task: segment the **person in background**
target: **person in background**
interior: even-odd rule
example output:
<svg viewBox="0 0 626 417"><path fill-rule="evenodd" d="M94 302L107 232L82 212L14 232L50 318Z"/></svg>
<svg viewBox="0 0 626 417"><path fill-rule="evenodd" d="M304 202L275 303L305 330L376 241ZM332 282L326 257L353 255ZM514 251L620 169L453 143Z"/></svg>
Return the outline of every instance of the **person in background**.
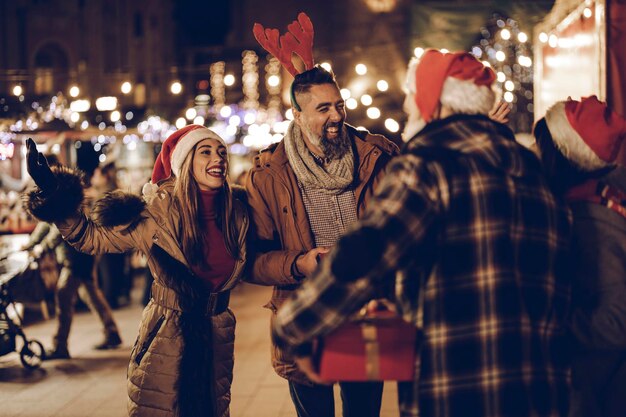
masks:
<svg viewBox="0 0 626 417"><path fill-rule="evenodd" d="M122 342L118 329L109 306L97 283L93 270L93 256L78 252L64 241L58 229L55 225L39 221L28 242L22 249L32 252L35 259L47 251L54 251L56 260L60 267L60 271L55 293L57 329L53 338L52 347L46 350L44 360L65 359L71 359L68 347L68 341L74 314L74 310L79 290L83 299L92 312L96 314L103 326L104 334L103 340L94 347L100 350L117 348Z"/></svg>
<svg viewBox="0 0 626 417"><path fill-rule="evenodd" d="M241 279L246 260L246 237L249 221L242 193L234 194L227 179L228 167L227 147L223 139L211 130L199 125L189 125L171 134L164 143L154 167L151 183L144 185L144 200L137 196L119 191L111 193L96 203L89 218L80 208L82 189L79 176L64 168L52 171L37 152L33 142L29 140L28 169L39 188L29 195L28 208L36 216L56 223L66 240L80 250L91 253L121 252L136 248L148 256L148 267L153 273L152 299L143 312L138 338L131 353L128 375L129 412L130 416L228 416L234 358L233 354L235 318L228 306L230 291ZM59 194L73 197L60 199Z"/></svg>
<svg viewBox="0 0 626 417"><path fill-rule="evenodd" d="M114 309L126 304L130 301L130 292L132 285L130 276L127 272L126 267L127 253L106 253L96 256L96 271L100 285L109 305ZM105 194L113 191L119 188L117 180L115 163L110 162L96 167L91 179L91 187L84 192L90 200L94 202L102 198Z"/></svg>
<svg viewBox="0 0 626 417"><path fill-rule="evenodd" d="M573 239L571 260L574 280L571 325L575 348L572 363L572 389L570 411L570 417L623 417L626 411L626 294L626 169L615 162L626 133L626 121L593 96L577 101L571 100L556 103L535 126L534 133L548 180L557 194L564 196L573 213Z"/></svg>
<svg viewBox="0 0 626 417"><path fill-rule="evenodd" d="M413 382L398 383L401 416L441 417L566 416L568 393L568 365L564 351L570 285L567 267L571 222L567 208L551 191L535 155L516 143L511 130L486 116L493 107L495 73L467 52L445 53L428 49L419 60L412 60L407 75L407 97L405 103L409 122L404 133L409 140L401 155L394 159L362 218L337 244L317 269L278 312L273 323L273 339L277 345L300 356L298 363L311 379L320 380L311 358L311 341L337 328L383 285L390 273L396 273L396 306L406 321L414 324L422 332L421 343L415 349L420 362Z"/></svg>
<svg viewBox="0 0 626 417"><path fill-rule="evenodd" d="M96 314L103 326L104 336L102 342L96 345L95 349L109 349L117 347L122 343L117 326L114 320L110 307L100 289L93 271L94 259L92 255L79 252L66 243L55 225L45 222L39 222L30 237L29 242L21 249L31 251L36 258L46 251L54 251L60 270L55 296L56 308L57 329L53 339L52 347L46 350L44 360L65 359L70 359L68 340L72 324L77 295L80 288L84 300L92 312ZM60 166L59 162L55 155L50 154L45 157L51 166Z"/></svg>

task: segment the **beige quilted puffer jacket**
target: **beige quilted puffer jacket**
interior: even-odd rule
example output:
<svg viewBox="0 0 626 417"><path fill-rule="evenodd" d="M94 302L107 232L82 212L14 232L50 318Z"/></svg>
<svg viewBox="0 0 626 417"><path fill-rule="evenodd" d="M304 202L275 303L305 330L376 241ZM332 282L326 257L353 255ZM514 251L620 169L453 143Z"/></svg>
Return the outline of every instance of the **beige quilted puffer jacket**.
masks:
<svg viewBox="0 0 626 417"><path fill-rule="evenodd" d="M230 387L232 382L234 334L236 320L231 310L227 308L229 291L238 283L244 270L246 254L245 240L249 223L243 193L233 190L235 219L239 232L240 256L229 279L217 293L198 298L180 295L194 293L200 281L192 274L178 243L179 220L177 211L172 209L171 198L172 187L162 186L151 204L144 204L138 197L116 192L108 195L95 204L92 220L81 212L55 221L65 239L77 249L89 253L121 252L138 249L148 256L148 266L154 278L152 299L143 312L138 336L132 351L128 371L129 416L167 417L174 416L194 417L198 415L229 417Z"/></svg>

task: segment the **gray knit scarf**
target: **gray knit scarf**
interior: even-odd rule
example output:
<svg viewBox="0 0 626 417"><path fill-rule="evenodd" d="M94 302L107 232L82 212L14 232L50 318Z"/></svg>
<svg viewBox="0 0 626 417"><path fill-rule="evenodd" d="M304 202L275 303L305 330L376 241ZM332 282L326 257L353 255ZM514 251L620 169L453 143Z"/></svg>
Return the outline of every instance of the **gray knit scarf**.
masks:
<svg viewBox="0 0 626 417"><path fill-rule="evenodd" d="M306 146L303 139L301 129L293 120L289 126L284 139L285 148L289 162L298 180L303 186L313 188L329 194L337 194L343 191L353 183L354 169L354 156L351 149L343 155L340 159L332 160L323 167L318 164ZM343 127L344 131L342 134L347 135L346 127Z"/></svg>

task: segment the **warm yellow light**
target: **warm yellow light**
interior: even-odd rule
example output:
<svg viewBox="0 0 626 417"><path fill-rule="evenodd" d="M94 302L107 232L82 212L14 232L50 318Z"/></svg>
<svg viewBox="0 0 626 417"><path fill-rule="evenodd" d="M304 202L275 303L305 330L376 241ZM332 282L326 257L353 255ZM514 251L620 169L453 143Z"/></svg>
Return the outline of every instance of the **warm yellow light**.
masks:
<svg viewBox="0 0 626 417"><path fill-rule="evenodd" d="M250 125L254 123L256 120L256 115L255 113L250 111L244 115L244 122L246 125Z"/></svg>
<svg viewBox="0 0 626 417"><path fill-rule="evenodd" d="M506 79L506 75L502 72L501 71L497 73L497 78L498 82L504 82Z"/></svg>
<svg viewBox="0 0 626 417"><path fill-rule="evenodd" d="M585 8L583 12L583 16L586 18L590 18L593 14L592 10L589 8Z"/></svg>
<svg viewBox="0 0 626 417"><path fill-rule="evenodd" d="M481 61L483 65L487 67L491 67L491 65L488 61L484 60L482 61Z"/></svg>
<svg viewBox="0 0 626 417"><path fill-rule="evenodd" d="M513 91L515 89L515 85L513 81L509 80L507 81L506 81L504 85L506 90L509 91Z"/></svg>
<svg viewBox="0 0 626 417"><path fill-rule="evenodd" d="M223 106L220 110L220 113L221 117L226 118L227 118L232 114L232 110L231 107L227 106Z"/></svg>
<svg viewBox="0 0 626 417"><path fill-rule="evenodd" d="M191 120L192 120L197 116L197 112L195 108L191 107L186 110L185 115L186 119Z"/></svg>
<svg viewBox="0 0 626 417"><path fill-rule="evenodd" d="M80 119L80 114L76 112L72 112L70 116L70 120L74 123L77 123Z"/></svg>
<svg viewBox="0 0 626 417"><path fill-rule="evenodd" d="M528 38L527 34L523 32L520 32L518 35L518 41L522 43L523 43L527 42Z"/></svg>
<svg viewBox="0 0 626 417"><path fill-rule="evenodd" d="M333 71L331 66L330 63L326 62L324 62L320 64L320 66L329 72Z"/></svg>
<svg viewBox="0 0 626 417"><path fill-rule="evenodd" d="M556 35L552 34L551 34L548 39L548 43L550 47L555 48L558 44L558 38Z"/></svg>
<svg viewBox="0 0 626 417"><path fill-rule="evenodd" d="M205 121L204 117L200 116L196 116L198 117L194 118L193 123L199 125L204 125Z"/></svg>
<svg viewBox="0 0 626 417"><path fill-rule="evenodd" d="M19 96L23 94L23 88L19 85L15 85L12 91L15 96Z"/></svg>
<svg viewBox="0 0 626 417"><path fill-rule="evenodd" d="M356 100L357 99L352 98L348 98L345 103L347 108L351 110L356 109L358 104Z"/></svg>
<svg viewBox="0 0 626 417"><path fill-rule="evenodd" d="M178 128L176 129L180 129L186 126L187 123L185 118L181 117L176 120L175 125Z"/></svg>
<svg viewBox="0 0 626 417"><path fill-rule="evenodd" d="M389 86L388 82L384 80L379 80L377 83L377 89L382 92L384 92L388 90Z"/></svg>
<svg viewBox="0 0 626 417"><path fill-rule="evenodd" d="M367 116L371 119L377 119L379 118L381 114L380 110L376 107L369 107L366 112Z"/></svg>
<svg viewBox="0 0 626 417"><path fill-rule="evenodd" d="M503 62L506 58L506 54L502 51L497 51L496 54L496 58L499 62Z"/></svg>
<svg viewBox="0 0 626 417"><path fill-rule="evenodd" d="M236 115L231 116L228 121L229 126L234 126L236 127L240 125L241 121L241 120L240 116Z"/></svg>
<svg viewBox="0 0 626 417"><path fill-rule="evenodd" d="M288 120L294 120L294 117L292 109L290 108L291 109L287 109L285 113L285 118Z"/></svg>
<svg viewBox="0 0 626 417"><path fill-rule="evenodd" d="M514 98L514 96L512 92L508 91L504 93L504 100L507 102L513 102Z"/></svg>
<svg viewBox="0 0 626 417"><path fill-rule="evenodd" d="M121 86L121 92L124 94L128 94L130 93L132 89L132 85L130 82L126 81L127 82L123 82Z"/></svg>
<svg viewBox="0 0 626 417"><path fill-rule="evenodd" d="M524 56L521 56L518 58L518 62L521 66L528 67L532 66L532 59L529 57Z"/></svg>
<svg viewBox="0 0 626 417"><path fill-rule="evenodd" d="M89 100L75 100L70 103L70 110L74 111L75 112L85 112L89 110L90 108L90 104Z"/></svg>
<svg viewBox="0 0 626 417"><path fill-rule="evenodd" d="M106 97L101 97L97 99L96 100L96 106L99 111L110 111L114 110L117 106L117 98L115 97L108 96Z"/></svg>
<svg viewBox="0 0 626 417"><path fill-rule="evenodd" d="M235 76L232 74L226 74L224 77L224 83L226 86L230 86L234 85L235 81Z"/></svg>
<svg viewBox="0 0 626 417"><path fill-rule="evenodd" d="M509 40L511 38L511 34L509 30L507 29L503 29L500 33L501 38L505 40Z"/></svg>
<svg viewBox="0 0 626 417"><path fill-rule="evenodd" d="M230 124L226 127L226 131L229 136L235 136L238 130L238 127L235 125Z"/></svg>
<svg viewBox="0 0 626 417"><path fill-rule="evenodd" d="M399 131L399 127L400 127L397 121L396 121L393 119L389 118L385 120L385 126L390 132L395 133Z"/></svg>
<svg viewBox="0 0 626 417"><path fill-rule="evenodd" d="M110 116L110 120L115 123L116 122L120 120L121 116L120 112L116 110L112 112Z"/></svg>
<svg viewBox="0 0 626 417"><path fill-rule="evenodd" d="M276 75L272 75L268 77L267 82L270 87L275 87L279 85L280 83L280 77Z"/></svg>
<svg viewBox="0 0 626 417"><path fill-rule="evenodd" d="M355 70L358 75L365 75L367 72L367 66L361 63L360 63L355 66Z"/></svg>
<svg viewBox="0 0 626 417"><path fill-rule="evenodd" d="M351 97L351 93L349 89L344 88L340 90L341 97L345 100L346 100Z"/></svg>
<svg viewBox="0 0 626 417"><path fill-rule="evenodd" d="M171 93L177 95L181 93L182 91L182 85L180 82L176 81L171 84L170 89Z"/></svg>
<svg viewBox="0 0 626 417"><path fill-rule="evenodd" d="M542 43L546 43L548 40L548 36L545 32L541 32L539 36L539 41Z"/></svg>
<svg viewBox="0 0 626 417"><path fill-rule="evenodd" d="M366 106L370 106L372 104L373 100L371 96L367 94L364 94L360 99L362 104Z"/></svg>
<svg viewBox="0 0 626 417"><path fill-rule="evenodd" d="M69 91L69 95L74 98L76 97L80 94L80 90L78 86L75 85L71 87Z"/></svg>

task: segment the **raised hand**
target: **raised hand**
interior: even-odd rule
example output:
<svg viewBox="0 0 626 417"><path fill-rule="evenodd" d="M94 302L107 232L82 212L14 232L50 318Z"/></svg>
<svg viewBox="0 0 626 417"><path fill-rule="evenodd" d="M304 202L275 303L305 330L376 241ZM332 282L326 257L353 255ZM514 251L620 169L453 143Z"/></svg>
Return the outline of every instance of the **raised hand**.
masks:
<svg viewBox="0 0 626 417"><path fill-rule="evenodd" d="M54 193L58 188L58 182L47 161L44 155L37 151L35 142L30 138L26 140L27 150L27 168L28 172L35 182L38 187L46 194Z"/></svg>
<svg viewBox="0 0 626 417"><path fill-rule="evenodd" d="M489 113L489 117L493 120L500 123L504 124L508 122L508 118L507 117L511 110L511 109L508 103L503 101L501 101L495 105L493 109Z"/></svg>

